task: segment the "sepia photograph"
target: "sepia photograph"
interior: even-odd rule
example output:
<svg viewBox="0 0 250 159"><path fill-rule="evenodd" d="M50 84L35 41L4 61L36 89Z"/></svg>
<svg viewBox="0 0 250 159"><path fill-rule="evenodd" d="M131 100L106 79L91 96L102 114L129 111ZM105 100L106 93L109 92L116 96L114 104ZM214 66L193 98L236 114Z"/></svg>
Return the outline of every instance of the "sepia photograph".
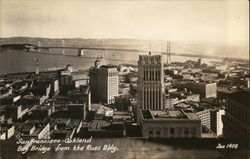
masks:
<svg viewBox="0 0 250 159"><path fill-rule="evenodd" d="M250 159L250 73L249 50L249 0L0 0L0 159Z"/></svg>

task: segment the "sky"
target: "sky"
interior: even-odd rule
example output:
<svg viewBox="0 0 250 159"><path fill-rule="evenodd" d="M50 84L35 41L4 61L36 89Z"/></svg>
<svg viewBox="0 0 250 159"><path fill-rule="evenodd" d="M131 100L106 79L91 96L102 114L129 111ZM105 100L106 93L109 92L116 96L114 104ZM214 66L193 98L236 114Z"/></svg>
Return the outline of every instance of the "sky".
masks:
<svg viewBox="0 0 250 159"><path fill-rule="evenodd" d="M95 0L93 1L67 0L0 0L0 37L6 37L21 36L59 38L73 38L77 37L84 38L132 38L147 39L170 40L193 41L224 41L230 43L241 43L248 44L249 40L249 4L248 0L155 0L157 1L149 0Z"/></svg>

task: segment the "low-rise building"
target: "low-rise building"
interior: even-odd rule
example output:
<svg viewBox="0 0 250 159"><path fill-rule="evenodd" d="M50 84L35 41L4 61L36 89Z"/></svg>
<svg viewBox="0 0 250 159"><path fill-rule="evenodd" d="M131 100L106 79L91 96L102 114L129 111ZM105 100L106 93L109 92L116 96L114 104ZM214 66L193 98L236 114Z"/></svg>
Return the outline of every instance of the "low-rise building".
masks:
<svg viewBox="0 0 250 159"><path fill-rule="evenodd" d="M194 111L197 116L198 114L198 116L201 120L202 125L206 126L209 130L210 128L210 109L202 109L198 110L200 109L195 109Z"/></svg>
<svg viewBox="0 0 250 159"><path fill-rule="evenodd" d="M5 119L5 115L3 111L0 111L0 123L3 123Z"/></svg>
<svg viewBox="0 0 250 159"><path fill-rule="evenodd" d="M40 96L28 95L23 96L19 101L19 104L24 105L30 106L39 105L43 104L48 98L49 97L44 95L42 96L38 95Z"/></svg>
<svg viewBox="0 0 250 159"><path fill-rule="evenodd" d="M11 119L14 121L15 121L22 118L23 113L22 112L22 105L10 105L6 107L5 112L6 110L6 115L13 118Z"/></svg>
<svg viewBox="0 0 250 159"><path fill-rule="evenodd" d="M43 119L51 115L55 112L55 106L53 105L49 106L51 105L45 105L41 106L35 106L32 110L33 118L36 119Z"/></svg>
<svg viewBox="0 0 250 159"><path fill-rule="evenodd" d="M140 115L139 113L140 119L139 119L141 126L142 135L143 137L156 138L180 138L187 137L187 138L191 137L200 138L201 136L201 121L198 117L197 115L190 111L186 111L182 110L178 111L152 111L147 109L145 110L140 110Z"/></svg>
<svg viewBox="0 0 250 159"><path fill-rule="evenodd" d="M44 122L37 120L39 121L33 120L29 120L31 121L26 121L21 131L21 135L20 137L24 139L32 139L30 138L39 139L49 139L50 137L50 124L48 122Z"/></svg>
<svg viewBox="0 0 250 159"><path fill-rule="evenodd" d="M10 138L14 135L14 131L15 127L14 124L0 124L0 140L6 140Z"/></svg>
<svg viewBox="0 0 250 159"><path fill-rule="evenodd" d="M221 136L223 134L222 129L223 131L223 127L222 116L225 115L225 110L223 109L218 108L216 109L211 110L210 115L210 125L211 129L217 136Z"/></svg>
<svg viewBox="0 0 250 159"><path fill-rule="evenodd" d="M207 83L203 82L205 83L193 83L191 84L189 89L191 90L189 91L193 91L192 92L200 94L200 97L205 98L213 97L217 97L217 84L215 83Z"/></svg>
<svg viewBox="0 0 250 159"><path fill-rule="evenodd" d="M193 82L189 83L183 83L177 84L178 90L183 90L187 89L187 91L191 91L192 93L196 93L200 95L200 98L204 98L217 97L217 83L197 82L199 83Z"/></svg>
<svg viewBox="0 0 250 159"><path fill-rule="evenodd" d="M119 95L121 96L116 96L115 99L115 106L117 110L122 111L128 111L128 107L131 106L131 102L129 97L127 96L129 95Z"/></svg>
<svg viewBox="0 0 250 159"><path fill-rule="evenodd" d="M67 93L68 99L69 99L69 103L73 103L80 104L86 103L87 104L87 108L90 109L91 105L91 93L89 85L81 85L79 89L80 90L72 90Z"/></svg>
<svg viewBox="0 0 250 159"><path fill-rule="evenodd" d="M81 103L83 104L70 104L68 105L68 109L69 115L71 119L78 119L85 120L87 112L86 103Z"/></svg>

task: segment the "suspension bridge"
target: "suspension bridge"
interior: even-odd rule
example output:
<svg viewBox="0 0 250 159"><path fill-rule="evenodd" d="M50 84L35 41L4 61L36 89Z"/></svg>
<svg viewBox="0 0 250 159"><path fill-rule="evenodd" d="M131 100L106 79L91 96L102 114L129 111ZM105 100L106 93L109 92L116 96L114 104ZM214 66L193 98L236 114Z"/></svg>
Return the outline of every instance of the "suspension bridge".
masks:
<svg viewBox="0 0 250 159"><path fill-rule="evenodd" d="M107 51L115 51L119 52L122 51L129 52L134 53L132 52L142 53L146 53L150 51L156 54L166 55L167 57L167 62L170 63L171 61L171 56L180 56L189 57L199 58L220 59L231 59L227 57L214 56L210 55L206 55L203 53L196 50L192 50L184 47L176 43L168 41L165 41L159 44L153 46L152 47L150 42L150 46L145 47L145 43L137 48L143 48L144 46L144 49L140 49L122 48L117 48L109 47L107 44L106 46L104 40L101 41L101 45L98 47L91 47L71 46L65 46L65 42L66 41L62 40L62 45L60 46L42 46L41 41L38 41L37 52L42 53L47 50L56 49L62 50L60 51L62 56L63 55L67 56L66 54L66 50L76 50L76 54L75 56L84 58L86 50L92 50L101 51L101 55L100 56L101 58L105 58ZM181 53L173 52L171 48L178 48L184 51L186 53ZM162 50L165 50L163 51L152 51L153 48L157 48L165 46L167 48ZM53 52L50 54L54 54Z"/></svg>

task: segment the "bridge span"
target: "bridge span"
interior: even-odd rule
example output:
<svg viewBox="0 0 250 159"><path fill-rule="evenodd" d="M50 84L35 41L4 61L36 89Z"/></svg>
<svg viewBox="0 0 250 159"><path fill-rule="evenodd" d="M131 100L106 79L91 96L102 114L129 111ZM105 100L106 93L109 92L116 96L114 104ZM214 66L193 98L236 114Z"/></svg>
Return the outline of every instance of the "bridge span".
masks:
<svg viewBox="0 0 250 159"><path fill-rule="evenodd" d="M83 56L85 55L84 51L87 50L98 50L102 51L102 57L105 57L105 55L103 55L103 51L117 51L134 52L138 52L145 53L149 51L147 50L134 49L130 49L122 48L124 49L116 48L109 48L91 47L85 47L69 46L70 47L63 46L65 47L59 46L45 46L43 47L38 47L36 48L40 51L42 49L48 50L53 49L59 49L64 50L61 52L64 52L65 49L72 49L77 50L77 56ZM171 52L171 55L174 56L181 56L188 57L201 58L218 59L231 59L229 58L217 56L193 54L177 53ZM168 53L167 52L153 51L153 53L161 54L164 55L168 55Z"/></svg>

